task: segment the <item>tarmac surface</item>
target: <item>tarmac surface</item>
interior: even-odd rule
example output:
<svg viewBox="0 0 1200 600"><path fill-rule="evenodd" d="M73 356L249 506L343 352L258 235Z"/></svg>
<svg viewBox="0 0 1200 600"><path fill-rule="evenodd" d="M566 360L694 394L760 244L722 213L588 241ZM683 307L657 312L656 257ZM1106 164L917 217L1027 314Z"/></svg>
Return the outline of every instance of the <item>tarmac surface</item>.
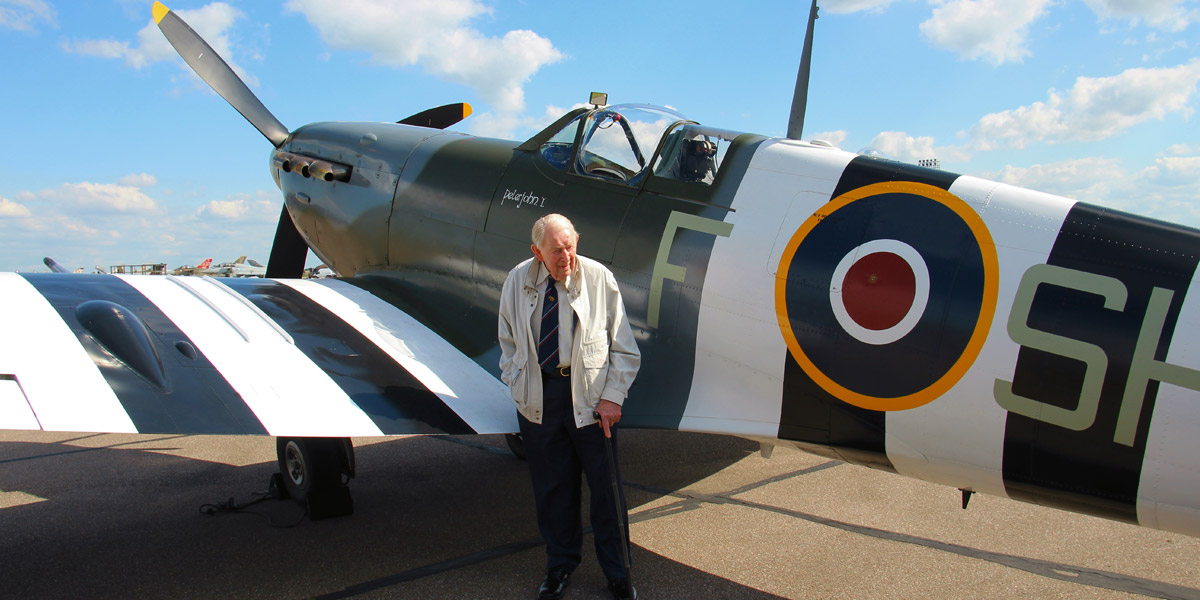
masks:
<svg viewBox="0 0 1200 600"><path fill-rule="evenodd" d="M500 436L356 439L359 475L352 483L356 511L351 516L313 521L293 502L268 500L237 514L202 515L202 504L253 499L276 469L273 438L0 432L0 598L396 598L533 599L543 573L543 548L536 529L525 464L509 455ZM964 512L958 491L782 448L764 460L755 443L737 438L649 431L626 431L622 440L622 464L632 520L633 579L644 599L737 598L1200 598L1200 540L976 494ZM567 599L608 598L587 538L583 565L574 573Z"/></svg>

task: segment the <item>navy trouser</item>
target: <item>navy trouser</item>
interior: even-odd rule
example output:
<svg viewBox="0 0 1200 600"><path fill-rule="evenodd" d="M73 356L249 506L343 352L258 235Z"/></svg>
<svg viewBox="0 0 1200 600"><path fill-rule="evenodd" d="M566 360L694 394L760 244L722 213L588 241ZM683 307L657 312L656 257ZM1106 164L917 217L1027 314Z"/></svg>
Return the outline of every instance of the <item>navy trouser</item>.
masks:
<svg viewBox="0 0 1200 600"><path fill-rule="evenodd" d="M609 580L627 577L620 551L620 533L607 462L603 430L599 423L579 429L575 427L569 378L543 379L543 423L538 425L518 415L532 481L539 529L547 547L547 570L558 568L572 571L580 564L583 532L581 522L581 473L586 477L590 490L591 522L597 558L604 574ZM617 429L612 427L612 441L616 455ZM619 490L622 511L626 511L623 490Z"/></svg>

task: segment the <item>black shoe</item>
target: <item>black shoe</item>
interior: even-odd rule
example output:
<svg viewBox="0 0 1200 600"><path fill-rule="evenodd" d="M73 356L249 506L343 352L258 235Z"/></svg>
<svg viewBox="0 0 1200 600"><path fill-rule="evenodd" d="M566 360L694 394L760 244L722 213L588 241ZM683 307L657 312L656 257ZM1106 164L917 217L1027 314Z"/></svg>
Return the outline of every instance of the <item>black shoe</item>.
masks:
<svg viewBox="0 0 1200 600"><path fill-rule="evenodd" d="M610 580L608 583L608 589L616 600L637 600L638 596L636 589L631 584L628 578L620 578L622 579Z"/></svg>
<svg viewBox="0 0 1200 600"><path fill-rule="evenodd" d="M557 600L563 597L566 585L567 585L570 572L563 569L552 569L548 571L545 579L540 586L538 594L538 600Z"/></svg>

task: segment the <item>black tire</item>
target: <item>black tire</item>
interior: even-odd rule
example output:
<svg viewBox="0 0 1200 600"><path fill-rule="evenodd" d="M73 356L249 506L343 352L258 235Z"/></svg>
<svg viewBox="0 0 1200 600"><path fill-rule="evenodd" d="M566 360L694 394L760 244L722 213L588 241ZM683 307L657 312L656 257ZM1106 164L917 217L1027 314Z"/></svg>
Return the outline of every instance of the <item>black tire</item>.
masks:
<svg viewBox="0 0 1200 600"><path fill-rule="evenodd" d="M526 460L526 453L523 440L520 434L509 433L505 435L505 440L510 450L515 457L520 460Z"/></svg>
<svg viewBox="0 0 1200 600"><path fill-rule="evenodd" d="M338 438L341 445L344 473L347 479L353 479L356 475L356 461L353 444L351 438Z"/></svg>
<svg viewBox="0 0 1200 600"><path fill-rule="evenodd" d="M277 438L277 459L283 485L289 497L303 503L311 492L343 485L342 477L347 463L342 438Z"/></svg>

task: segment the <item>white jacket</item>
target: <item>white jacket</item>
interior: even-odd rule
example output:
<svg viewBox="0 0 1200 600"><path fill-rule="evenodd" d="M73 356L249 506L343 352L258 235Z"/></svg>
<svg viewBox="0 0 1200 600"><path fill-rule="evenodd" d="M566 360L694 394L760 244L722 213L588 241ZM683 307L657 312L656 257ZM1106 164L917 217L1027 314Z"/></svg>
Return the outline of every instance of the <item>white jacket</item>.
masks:
<svg viewBox="0 0 1200 600"><path fill-rule="evenodd" d="M576 318L571 354L571 384L576 426L581 427L597 423L592 414L601 398L622 406L640 365L640 353L627 319L621 295L614 276L602 263L577 255L577 268L565 281L569 304ZM543 407L541 374L537 362L537 347L531 325L532 315L538 303L540 290L535 287L539 264L533 257L515 266L509 273L503 288L498 320L498 337L501 350L500 366L502 381L507 384L518 411L531 422L541 423Z"/></svg>

